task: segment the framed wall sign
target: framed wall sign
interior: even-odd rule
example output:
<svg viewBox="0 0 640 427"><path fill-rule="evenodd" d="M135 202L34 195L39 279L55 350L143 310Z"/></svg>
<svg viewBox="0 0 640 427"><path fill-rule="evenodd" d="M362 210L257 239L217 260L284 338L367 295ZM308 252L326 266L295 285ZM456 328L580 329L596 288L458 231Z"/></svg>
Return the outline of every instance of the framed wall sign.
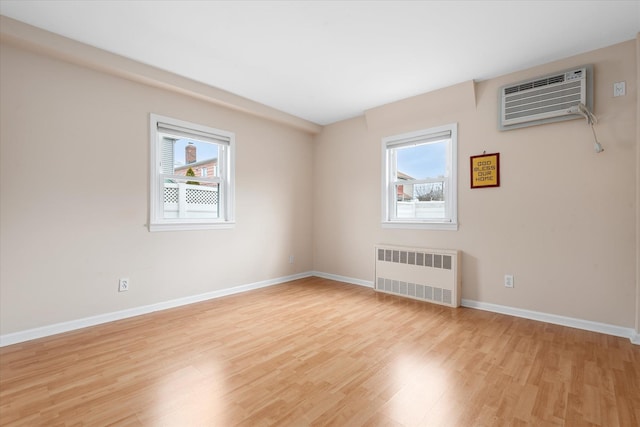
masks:
<svg viewBox="0 0 640 427"><path fill-rule="evenodd" d="M495 187L499 187L500 185L499 153L493 153L491 154L484 154L470 157L471 179L471 188Z"/></svg>

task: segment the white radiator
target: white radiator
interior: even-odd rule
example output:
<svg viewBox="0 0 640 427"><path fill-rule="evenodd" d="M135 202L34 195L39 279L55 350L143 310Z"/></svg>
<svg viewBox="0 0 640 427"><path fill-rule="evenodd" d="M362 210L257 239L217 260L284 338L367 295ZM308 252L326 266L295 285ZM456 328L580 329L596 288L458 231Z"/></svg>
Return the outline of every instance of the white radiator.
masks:
<svg viewBox="0 0 640 427"><path fill-rule="evenodd" d="M454 250L417 248L379 245L375 247L375 274L374 289L378 291L453 307L460 307L461 289L460 251Z"/></svg>

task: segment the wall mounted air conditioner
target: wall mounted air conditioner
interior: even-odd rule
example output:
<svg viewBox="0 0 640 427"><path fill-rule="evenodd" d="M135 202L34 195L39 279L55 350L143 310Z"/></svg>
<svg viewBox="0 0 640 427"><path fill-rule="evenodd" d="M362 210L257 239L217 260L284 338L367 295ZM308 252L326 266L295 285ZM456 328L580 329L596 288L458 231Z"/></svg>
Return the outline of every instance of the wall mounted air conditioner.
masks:
<svg viewBox="0 0 640 427"><path fill-rule="evenodd" d="M583 103L589 110L593 111L593 65L587 65L555 73L529 80L504 86L499 89L499 130L507 130L559 121L583 118L583 116L576 114L578 104Z"/></svg>

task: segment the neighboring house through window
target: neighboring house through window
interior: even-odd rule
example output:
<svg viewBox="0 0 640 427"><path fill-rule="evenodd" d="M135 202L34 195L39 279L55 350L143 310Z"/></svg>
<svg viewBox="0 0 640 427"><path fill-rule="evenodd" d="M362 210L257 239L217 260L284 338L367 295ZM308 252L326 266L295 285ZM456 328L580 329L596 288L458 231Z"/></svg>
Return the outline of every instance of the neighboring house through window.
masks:
<svg viewBox="0 0 640 427"><path fill-rule="evenodd" d="M150 167L150 231L167 230L183 230L231 227L234 222L234 159L235 137L233 133L150 113L150 150L151 154Z"/></svg>
<svg viewBox="0 0 640 427"><path fill-rule="evenodd" d="M382 222L384 227L411 228L425 228L457 230L457 123L444 126L383 138L382 143L383 170L382 197L383 202L382 213Z"/></svg>

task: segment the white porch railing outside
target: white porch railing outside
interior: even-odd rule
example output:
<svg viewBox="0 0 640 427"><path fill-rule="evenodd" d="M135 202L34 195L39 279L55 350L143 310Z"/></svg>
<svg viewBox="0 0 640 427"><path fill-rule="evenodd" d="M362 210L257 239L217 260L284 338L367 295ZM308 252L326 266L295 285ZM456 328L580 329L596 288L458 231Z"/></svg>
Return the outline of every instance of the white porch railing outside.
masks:
<svg viewBox="0 0 640 427"><path fill-rule="evenodd" d="M218 218L219 214L218 206L219 204L219 198L218 187L209 187L201 185L195 185L183 183L164 183L164 218Z"/></svg>
<svg viewBox="0 0 640 427"><path fill-rule="evenodd" d="M397 218L413 218L432 219L443 218L445 214L445 208L444 201L397 201Z"/></svg>

